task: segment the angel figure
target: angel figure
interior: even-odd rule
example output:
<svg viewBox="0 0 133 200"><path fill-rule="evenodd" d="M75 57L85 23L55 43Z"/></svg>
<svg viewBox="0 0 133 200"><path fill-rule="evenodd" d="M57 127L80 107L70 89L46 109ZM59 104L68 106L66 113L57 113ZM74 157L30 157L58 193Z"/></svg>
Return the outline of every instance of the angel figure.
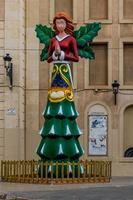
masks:
<svg viewBox="0 0 133 200"><path fill-rule="evenodd" d="M78 140L79 136L82 134L80 129L77 124L76 119L78 117L78 113L75 107L74 101L73 86L71 71L70 66L71 62L79 62L79 57L92 59L94 58L94 54L88 43L96 36L100 27L100 23L96 23L88 24L85 26L80 27L80 29L74 32L74 26L71 19L67 14L63 12L58 12L55 16L53 20L53 30L47 26L37 25L36 28L37 37L39 38L41 43L45 44L44 48L41 55L41 61L47 60L48 64L49 63L53 62L53 69L52 73L51 86L48 91L48 99L46 107L43 113L45 120L44 124L40 132L42 138L40 143L37 149L37 153L43 161L64 162L78 162L80 157L83 155L84 151ZM72 173L73 169L71 163L69 167L69 172ZM48 171L51 169L50 165Z"/></svg>

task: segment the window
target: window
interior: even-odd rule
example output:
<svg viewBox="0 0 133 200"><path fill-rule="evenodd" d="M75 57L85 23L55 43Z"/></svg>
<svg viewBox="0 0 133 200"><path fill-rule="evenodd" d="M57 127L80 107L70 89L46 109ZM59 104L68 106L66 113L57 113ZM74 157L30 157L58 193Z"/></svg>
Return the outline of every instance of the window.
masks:
<svg viewBox="0 0 133 200"><path fill-rule="evenodd" d="M87 23L91 21L92 22L101 20L100 21L100 22L105 23L112 23L112 4L113 6L112 0L85 0L85 14L84 12L85 19L85 23Z"/></svg>
<svg viewBox="0 0 133 200"><path fill-rule="evenodd" d="M133 130L133 105L128 106L125 110L124 115L124 135L123 140L124 156L127 157L133 157L133 132L132 134Z"/></svg>
<svg viewBox="0 0 133 200"><path fill-rule="evenodd" d="M99 43L91 45L92 48L95 53L95 60L91 60L89 64L89 85L108 85L108 50L107 43L100 43L98 44Z"/></svg>
<svg viewBox="0 0 133 200"><path fill-rule="evenodd" d="M73 17L73 0L66 0L68 1L64 0L55 0L55 12L63 11L67 13L72 17Z"/></svg>
<svg viewBox="0 0 133 200"><path fill-rule="evenodd" d="M123 0L123 18L126 19L133 19L133 0Z"/></svg>
<svg viewBox="0 0 133 200"><path fill-rule="evenodd" d="M90 0L89 3L89 19L99 19L103 20L104 19L108 19L108 1L106 0Z"/></svg>
<svg viewBox="0 0 133 200"><path fill-rule="evenodd" d="M123 66L124 64L123 69L123 79L124 85L133 85L133 43L124 43L124 48L123 55L124 53L123 57L124 61Z"/></svg>
<svg viewBox="0 0 133 200"><path fill-rule="evenodd" d="M120 23L133 23L133 11L132 13L133 7L133 1L131 0L119 0L119 9L120 7L119 12L119 19Z"/></svg>
<svg viewBox="0 0 133 200"><path fill-rule="evenodd" d="M69 14L73 21L73 23L77 23L77 8L78 0L60 0L62 1L58 0L50 0L49 2L49 6L50 10L49 17L50 23L53 23L53 19L57 11L58 12L63 11Z"/></svg>

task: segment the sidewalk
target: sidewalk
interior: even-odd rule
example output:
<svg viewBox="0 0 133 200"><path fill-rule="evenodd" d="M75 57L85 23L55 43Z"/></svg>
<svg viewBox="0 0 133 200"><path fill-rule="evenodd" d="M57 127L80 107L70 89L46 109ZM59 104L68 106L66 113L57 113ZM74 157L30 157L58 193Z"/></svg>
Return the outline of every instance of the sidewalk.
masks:
<svg viewBox="0 0 133 200"><path fill-rule="evenodd" d="M129 186L133 186L133 177L113 177L110 182L111 183L100 183L76 184L68 184L54 185L52 184L48 185L36 184L32 184L14 183L4 182L0 182L0 193L5 193L18 191L17 192L37 191L50 191L65 190L63 189L68 190L79 189L86 188L90 188L107 187L118 187Z"/></svg>

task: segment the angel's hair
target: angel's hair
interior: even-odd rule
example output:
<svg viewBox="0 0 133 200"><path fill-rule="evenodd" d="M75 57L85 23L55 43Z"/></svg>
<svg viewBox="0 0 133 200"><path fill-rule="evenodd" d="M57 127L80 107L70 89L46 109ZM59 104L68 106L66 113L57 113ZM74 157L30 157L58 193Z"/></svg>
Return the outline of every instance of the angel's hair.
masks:
<svg viewBox="0 0 133 200"><path fill-rule="evenodd" d="M53 20L53 29L55 30L55 34L58 34L60 32L57 30L56 23L56 19L64 19L66 22L66 27L65 32L70 35L72 35L74 30L74 26L72 22L72 20L69 15L68 15L64 12L58 12L55 16Z"/></svg>

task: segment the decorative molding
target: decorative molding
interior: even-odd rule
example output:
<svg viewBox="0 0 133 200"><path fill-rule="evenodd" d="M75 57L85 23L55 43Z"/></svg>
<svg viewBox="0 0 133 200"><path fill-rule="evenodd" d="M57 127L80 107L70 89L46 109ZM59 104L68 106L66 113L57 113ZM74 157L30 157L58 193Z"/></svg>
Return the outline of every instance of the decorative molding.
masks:
<svg viewBox="0 0 133 200"><path fill-rule="evenodd" d="M73 0L73 23L77 23L77 18L78 14L77 16L78 9L77 7L78 3L78 0Z"/></svg>
<svg viewBox="0 0 133 200"><path fill-rule="evenodd" d="M72 73L73 75L73 79L72 77L73 81L74 89L77 89L77 63L74 63L73 61L73 69ZM53 67L53 63L50 63L49 68L49 87L51 87L51 79Z"/></svg>
<svg viewBox="0 0 133 200"><path fill-rule="evenodd" d="M85 84L85 89L109 89L111 88L112 78L112 40L110 39L96 39L95 38L94 43L98 44L103 43L107 43L108 49L108 59L107 57L108 61L108 84L103 86L99 85L94 85L96 86L89 85L89 60L85 59L84 61L85 73L84 75L85 79L84 79L85 81L84 86Z"/></svg>
<svg viewBox="0 0 133 200"><path fill-rule="evenodd" d="M84 3L85 7L84 18L84 23L94 22L99 21L104 24L108 24L112 23L112 0L107 0L108 2L108 19L102 19L104 20L98 19L89 19L89 6L90 0L85 0L85 5Z"/></svg>
<svg viewBox="0 0 133 200"><path fill-rule="evenodd" d="M50 0L49 3L49 21L51 25L53 23L53 19L55 14L55 0Z"/></svg>

